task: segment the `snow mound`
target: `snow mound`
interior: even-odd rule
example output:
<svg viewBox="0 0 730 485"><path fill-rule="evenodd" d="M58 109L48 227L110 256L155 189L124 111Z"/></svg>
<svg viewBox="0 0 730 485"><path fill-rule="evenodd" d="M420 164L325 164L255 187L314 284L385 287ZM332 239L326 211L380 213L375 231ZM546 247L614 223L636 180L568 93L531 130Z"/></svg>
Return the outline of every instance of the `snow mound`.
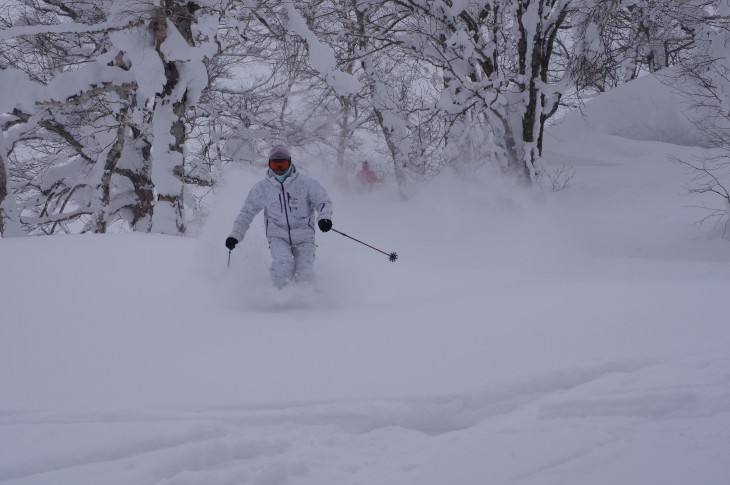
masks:
<svg viewBox="0 0 730 485"><path fill-rule="evenodd" d="M582 109L571 112L549 130L556 136L571 134L574 136L588 130L640 141L654 141L671 143L676 145L710 147L709 141L691 120L692 110L685 96L671 85L672 80L668 76L646 75L589 100Z"/></svg>

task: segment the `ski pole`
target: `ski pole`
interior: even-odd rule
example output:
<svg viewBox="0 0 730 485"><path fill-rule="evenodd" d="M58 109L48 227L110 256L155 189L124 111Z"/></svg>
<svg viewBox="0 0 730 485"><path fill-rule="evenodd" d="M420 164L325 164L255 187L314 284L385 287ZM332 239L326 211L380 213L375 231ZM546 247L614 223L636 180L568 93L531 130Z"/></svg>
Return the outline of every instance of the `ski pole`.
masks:
<svg viewBox="0 0 730 485"><path fill-rule="evenodd" d="M230 268L230 263L232 250L229 250L228 259L228 268Z"/></svg>
<svg viewBox="0 0 730 485"><path fill-rule="evenodd" d="M344 233L333 228L331 230L341 235L351 239L368 247L379 252L388 256L390 262L394 262L397 260L398 256L396 252L388 253L372 246L359 240Z"/></svg>

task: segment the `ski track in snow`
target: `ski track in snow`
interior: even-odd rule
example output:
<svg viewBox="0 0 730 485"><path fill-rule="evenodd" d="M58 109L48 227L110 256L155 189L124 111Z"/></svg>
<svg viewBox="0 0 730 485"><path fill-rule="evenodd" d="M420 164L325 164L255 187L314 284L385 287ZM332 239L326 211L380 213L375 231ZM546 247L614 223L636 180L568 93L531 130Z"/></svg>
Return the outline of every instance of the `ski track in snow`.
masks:
<svg viewBox="0 0 730 485"><path fill-rule="evenodd" d="M721 416L730 425L730 359L719 349L716 354L675 358L662 362L624 362L552 374L515 384L467 394L411 399L308 403L274 407L233 406L125 411L80 415L56 413L5 413L0 419L0 448L7 451L0 460L0 482L11 484L77 483L74 477L107 477L97 483L232 484L278 485L288 483L329 483L326 478L340 476L344 469L354 483L369 483L380 474L389 477L389 483L419 483L408 478L427 462L441 440L459 440L460 432L486 433L502 443L505 435L539 434L554 426L581 430L604 427L598 418L624 419L624 424L563 449L561 445L547 461L551 450L542 450L542 459L525 460L521 472L512 474L510 483L543 483L547 472L570 468L574 462L585 462L587 456L604 453L618 442L632 441L654 423L671 421L669 439L682 439L690 420ZM68 447L58 446L45 450L41 441L52 442L56 439L81 438ZM730 440L730 426L716 431L718 438ZM664 383L667 375L675 377Z"/></svg>
<svg viewBox="0 0 730 485"><path fill-rule="evenodd" d="M222 243L256 173L233 173L199 239L133 235L0 239L0 267L4 272L0 332L0 482L4 485L624 485L730 485L730 336L728 332L730 255L726 241L706 238L691 225L700 217L681 194L687 177L667 157L704 155L700 149L653 142L652 133L664 133L664 117L642 112L648 123L641 142L606 134L625 127L620 113L605 118L600 111L592 115L617 124L599 133L580 117L569 117L546 138L545 162L548 168L571 163L577 172L568 189L552 195L520 196L499 180L479 172L467 183L445 171L403 204L392 187L370 194L337 194L334 221L338 229L400 255L398 263L336 235L318 235L318 282L277 293L268 283L268 253L261 223L257 219L228 264ZM597 107L623 110L620 95Z"/></svg>

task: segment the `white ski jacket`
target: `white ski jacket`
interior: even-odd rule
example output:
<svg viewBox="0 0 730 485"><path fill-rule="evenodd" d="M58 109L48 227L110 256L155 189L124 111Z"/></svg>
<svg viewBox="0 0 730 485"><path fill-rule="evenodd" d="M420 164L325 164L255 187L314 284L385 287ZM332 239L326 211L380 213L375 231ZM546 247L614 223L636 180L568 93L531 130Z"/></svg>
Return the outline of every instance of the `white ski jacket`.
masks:
<svg viewBox="0 0 730 485"><path fill-rule="evenodd" d="M320 183L308 176L297 173L296 167L293 167L292 173L283 183L278 181L270 170L267 171L267 177L253 185L234 223L230 237L242 241L254 217L263 209L267 237L277 237L285 239L291 244L315 241L315 209L318 215L317 219L332 219L332 203L327 193Z"/></svg>

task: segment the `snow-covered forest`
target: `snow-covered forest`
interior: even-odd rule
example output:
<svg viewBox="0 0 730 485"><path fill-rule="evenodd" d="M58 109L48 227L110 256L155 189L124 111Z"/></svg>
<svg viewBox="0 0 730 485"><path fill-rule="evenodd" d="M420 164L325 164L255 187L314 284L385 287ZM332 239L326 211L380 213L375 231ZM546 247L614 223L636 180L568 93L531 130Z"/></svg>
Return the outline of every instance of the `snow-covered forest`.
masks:
<svg viewBox="0 0 730 485"><path fill-rule="evenodd" d="M467 1L418 0L278 1L232 1L120 0L111 1L7 0L0 11L0 112L3 134L0 150L0 233L4 235L131 231L170 234L198 234L227 166L258 164L270 144L286 141L302 159L332 169L340 186L346 186L358 164L367 159L385 179L397 184L402 199L412 196L416 182L431 178L447 167L466 172L484 165L496 166L504 177L550 190L561 174L547 173L541 161L545 127L564 111L579 108L584 100L648 73L665 72L692 102L705 108L700 120L711 144L728 147L727 2L723 0L491 0ZM728 200L724 160L690 161L698 177L697 190L711 190Z"/></svg>
<svg viewBox="0 0 730 485"><path fill-rule="evenodd" d="M485 485L729 484L730 478L730 99L730 2L726 0L358 0L334 1L5 0L0 8L0 483L11 485L320 485L324 484ZM273 288L268 275L270 256L260 215L232 255L222 244L248 191L264 174L270 145L289 144L297 168L321 181L333 199L335 227L387 252L398 252L397 261L336 233L318 233L315 284ZM367 160L380 180L370 191L358 186L355 173Z"/></svg>

